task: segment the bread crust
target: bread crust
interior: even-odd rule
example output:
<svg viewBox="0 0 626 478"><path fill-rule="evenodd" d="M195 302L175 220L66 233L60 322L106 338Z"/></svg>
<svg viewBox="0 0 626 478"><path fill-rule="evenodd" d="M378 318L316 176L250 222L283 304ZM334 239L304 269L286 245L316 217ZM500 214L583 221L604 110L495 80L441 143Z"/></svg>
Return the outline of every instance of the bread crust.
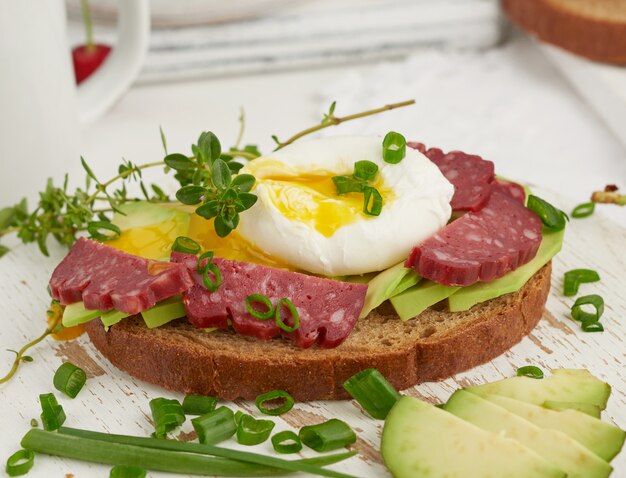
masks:
<svg viewBox="0 0 626 478"><path fill-rule="evenodd" d="M517 343L533 329L541 318L550 287L551 266L550 262L534 275L520 290L474 306L468 311L454 313L430 309L411 321L401 322L388 304L384 304L359 322L348 339L337 348L325 350L314 347L302 350L281 339L264 342L223 330L207 333L193 327L183 319L152 330L147 329L140 318L127 319L105 331L100 320L92 320L86 327L89 337L97 349L117 367L137 378L183 393L197 393L229 399L253 399L263 392L275 389L287 390L299 401L348 398L341 385L345 380L362 369L376 367L397 389L405 389L418 383L443 379L493 359Z"/></svg>
<svg viewBox="0 0 626 478"><path fill-rule="evenodd" d="M605 6L597 5L597 9L605 15L593 14L585 8L577 7L576 4L566 5L561 0L503 0L503 7L510 19L522 29L532 32L544 41L561 47L571 52L596 61L618 64L626 64L626 24L621 17L611 14L612 2L606 2Z"/></svg>

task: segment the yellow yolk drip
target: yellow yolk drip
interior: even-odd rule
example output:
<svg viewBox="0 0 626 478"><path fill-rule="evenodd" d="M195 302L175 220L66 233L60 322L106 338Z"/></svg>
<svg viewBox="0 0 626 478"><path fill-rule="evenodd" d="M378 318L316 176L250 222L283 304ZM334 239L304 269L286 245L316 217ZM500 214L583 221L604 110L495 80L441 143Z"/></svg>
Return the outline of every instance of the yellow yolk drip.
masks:
<svg viewBox="0 0 626 478"><path fill-rule="evenodd" d="M215 232L213 226L213 220L207 220L197 215L193 214L190 221L188 236L200 244L203 250L209 250L213 251L215 256L232 260L255 263L284 269L297 270L288 264L268 255L254 245L245 240L236 230L232 231L229 235L224 238L220 238Z"/></svg>
<svg viewBox="0 0 626 478"><path fill-rule="evenodd" d="M302 222L310 225L326 237L331 237L339 228L362 219L370 219L374 217L363 212L364 204L364 195L360 193L350 193L343 195L338 195L332 177L338 175L328 172L316 172L314 173L301 173L295 176L290 175L270 174L261 178L257 178L258 183L267 186L269 191L272 202L281 214L290 220ZM370 185L378 190L386 203L393 198L393 191L385 186L383 179L379 176Z"/></svg>
<svg viewBox="0 0 626 478"><path fill-rule="evenodd" d="M106 242L106 245L122 250L131 254L151 259L160 260L169 259L172 244L178 236L186 234L186 225L174 218L155 224L126 230L116 239Z"/></svg>

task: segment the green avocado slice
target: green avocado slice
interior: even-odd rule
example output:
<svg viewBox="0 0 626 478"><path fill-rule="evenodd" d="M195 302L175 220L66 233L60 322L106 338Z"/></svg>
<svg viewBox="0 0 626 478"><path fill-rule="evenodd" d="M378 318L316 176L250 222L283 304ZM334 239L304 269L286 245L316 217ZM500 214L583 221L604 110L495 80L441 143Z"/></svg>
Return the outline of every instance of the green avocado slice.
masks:
<svg viewBox="0 0 626 478"><path fill-rule="evenodd" d="M363 308L359 318L363 318L368 315L370 311L382 304L384 301L419 282L420 278L413 270L404 267L404 261L381 272L368 282L368 287Z"/></svg>

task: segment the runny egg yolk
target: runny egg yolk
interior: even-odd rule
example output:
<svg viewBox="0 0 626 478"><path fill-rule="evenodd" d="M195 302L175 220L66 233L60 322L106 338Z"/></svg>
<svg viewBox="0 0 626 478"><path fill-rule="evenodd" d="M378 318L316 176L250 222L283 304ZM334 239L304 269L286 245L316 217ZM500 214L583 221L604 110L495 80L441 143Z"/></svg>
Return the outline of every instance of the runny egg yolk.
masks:
<svg viewBox="0 0 626 478"><path fill-rule="evenodd" d="M182 222L176 218L172 218L167 220L151 225L124 230L119 237L106 243L107 245L134 255L157 260L168 260L171 252L171 247L176 238L181 235L186 235L188 221Z"/></svg>
<svg viewBox="0 0 626 478"><path fill-rule="evenodd" d="M248 166L249 171L256 176L257 183L266 186L271 201L278 211L289 220L301 222L309 225L326 237L331 237L336 231L342 227L362 219L370 219L375 216L367 215L363 212L364 206L364 195L360 193L350 193L339 196L332 177L339 174L328 171L289 171L281 174L281 163L270 160L257 160ZM377 178L369 184L378 190L382 196L385 203L393 199L393 192L390 188L386 187L380 173Z"/></svg>

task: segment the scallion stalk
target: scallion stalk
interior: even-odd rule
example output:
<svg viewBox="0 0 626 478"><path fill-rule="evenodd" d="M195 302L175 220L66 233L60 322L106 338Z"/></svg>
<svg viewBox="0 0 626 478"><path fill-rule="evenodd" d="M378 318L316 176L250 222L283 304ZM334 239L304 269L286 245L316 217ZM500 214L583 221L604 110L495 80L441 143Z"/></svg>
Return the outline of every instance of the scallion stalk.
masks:
<svg viewBox="0 0 626 478"><path fill-rule="evenodd" d="M535 379L543 379L544 375L543 371L539 367L533 366L524 366L517 369L516 375L520 377L527 377Z"/></svg>
<svg viewBox="0 0 626 478"><path fill-rule="evenodd" d="M356 442L356 435L349 425L342 421L337 419L331 419L327 421L316 425L302 427L299 432L299 439L306 445L316 451L323 452L334 450L351 444Z"/></svg>
<svg viewBox="0 0 626 478"><path fill-rule="evenodd" d="M382 196L377 189L369 186L364 187L364 203L363 210L364 214L374 216L379 216L382 210L383 202Z"/></svg>
<svg viewBox="0 0 626 478"><path fill-rule="evenodd" d="M241 416L237 425L237 429L236 434L238 443L248 446L256 445L265 442L269 437L275 425L274 421L268 420L257 420L249 415L245 414Z"/></svg>
<svg viewBox="0 0 626 478"><path fill-rule="evenodd" d="M193 426L198 436L200 443L210 445L218 443L231 437L235 434L237 427L232 410L224 406L222 406L210 412L191 420Z"/></svg>
<svg viewBox="0 0 626 478"><path fill-rule="evenodd" d="M302 471L316 475L343 478L348 476L320 468L353 457L355 452L349 452L307 459L291 461L265 455L202 444L124 435L119 435L68 428L61 428L58 433L39 434L33 435L31 430L22 441L22 446L37 452L109 464L125 464L144 467L150 470L228 476L252 476L281 474L285 471ZM115 451L122 449L127 457L130 451L133 458L124 463L115 456L107 456L106 451L109 445L115 445ZM55 453L50 450L53 446L58 450L55 439L62 444L63 453ZM83 448L77 452L71 448L73 443L83 443ZM136 456L141 456L141 461L132 461ZM145 456L141 454L142 449L150 452ZM167 469L163 467L162 461L166 462ZM132 450L123 450L130 446ZM95 455L95 459L86 458ZM178 471L176 465L182 467ZM187 457L193 459L187 462Z"/></svg>
<svg viewBox="0 0 626 478"><path fill-rule="evenodd" d="M378 370L371 368L362 371L354 375L344 382L343 387L361 406L368 414L377 419L385 419L388 413L396 402L401 396L398 392L384 377Z"/></svg>
<svg viewBox="0 0 626 478"><path fill-rule="evenodd" d="M175 240L172 246L172 251L183 253L192 254L197 254L201 251L201 246L194 240L186 236L178 236Z"/></svg>
<svg viewBox="0 0 626 478"><path fill-rule="evenodd" d="M65 362L59 367L55 373L53 380L54 387L71 398L75 398L81 390L85 384L87 379L86 374L82 369L69 362Z"/></svg>
<svg viewBox="0 0 626 478"><path fill-rule="evenodd" d="M288 430L277 433L271 439L274 450L278 453L284 454L295 453L299 452L302 448L302 443L298 435L292 431Z"/></svg>
<svg viewBox="0 0 626 478"><path fill-rule="evenodd" d="M571 214L572 218L584 218L589 216L593 214L595 209L595 202L588 202L579 205L574 208Z"/></svg>
<svg viewBox="0 0 626 478"><path fill-rule="evenodd" d="M281 298L277 303L275 309L274 316L276 325L283 330L287 332L293 332L298 329L300 324L300 320L299 313L297 309L290 299L286 298ZM289 326L281 317L281 313L283 307L287 308L292 319L293 325Z"/></svg>
<svg viewBox="0 0 626 478"><path fill-rule="evenodd" d="M12 477L26 475L34 465L34 455L33 451L25 449L21 449L10 456L7 460L5 470L8 476Z"/></svg>
<svg viewBox="0 0 626 478"><path fill-rule="evenodd" d="M571 314L573 319L578 321L590 323L598 321L604 312L604 301L602 297L596 294L590 294L592 295L582 296L577 299L571 309ZM586 305L591 305L595 309L595 313L591 313L584 311L582 307Z"/></svg>
<svg viewBox="0 0 626 478"><path fill-rule="evenodd" d="M39 397L42 410L41 417L43 428L48 431L53 431L59 428L66 420L66 416L62 407L57 401L55 396L51 393L46 394L41 394Z"/></svg>
<svg viewBox="0 0 626 478"><path fill-rule="evenodd" d="M358 180L367 181L373 181L376 177L379 169L377 164L371 161L367 160L362 160L355 162L354 167L353 178Z"/></svg>
<svg viewBox="0 0 626 478"><path fill-rule="evenodd" d="M383 157L384 161L390 164L397 164L404 159L406 152L406 140L404 136L394 131L387 133L383 141Z"/></svg>
<svg viewBox="0 0 626 478"><path fill-rule="evenodd" d="M294 406L295 402L292 396L288 392L281 390L275 390L260 395L254 400L258 410L267 415L276 416L281 415L289 411ZM276 406L268 407L265 405L271 402L276 402L276 401L281 402Z"/></svg>
<svg viewBox="0 0 626 478"><path fill-rule="evenodd" d="M143 468L134 466L120 465L115 465L110 471L109 478L145 478L148 472Z"/></svg>
<svg viewBox="0 0 626 478"><path fill-rule="evenodd" d="M275 310L271 300L267 297L261 294L252 294L247 296L245 300L245 305L247 310L250 315L259 320L266 320L272 318ZM265 310L258 310L258 308L254 307L254 304L260 304Z"/></svg>
<svg viewBox="0 0 626 478"><path fill-rule="evenodd" d="M569 296L573 296L577 294L581 283L589 283L599 281L600 277L596 271L588 269L576 269L565 272L564 277L564 295Z"/></svg>

